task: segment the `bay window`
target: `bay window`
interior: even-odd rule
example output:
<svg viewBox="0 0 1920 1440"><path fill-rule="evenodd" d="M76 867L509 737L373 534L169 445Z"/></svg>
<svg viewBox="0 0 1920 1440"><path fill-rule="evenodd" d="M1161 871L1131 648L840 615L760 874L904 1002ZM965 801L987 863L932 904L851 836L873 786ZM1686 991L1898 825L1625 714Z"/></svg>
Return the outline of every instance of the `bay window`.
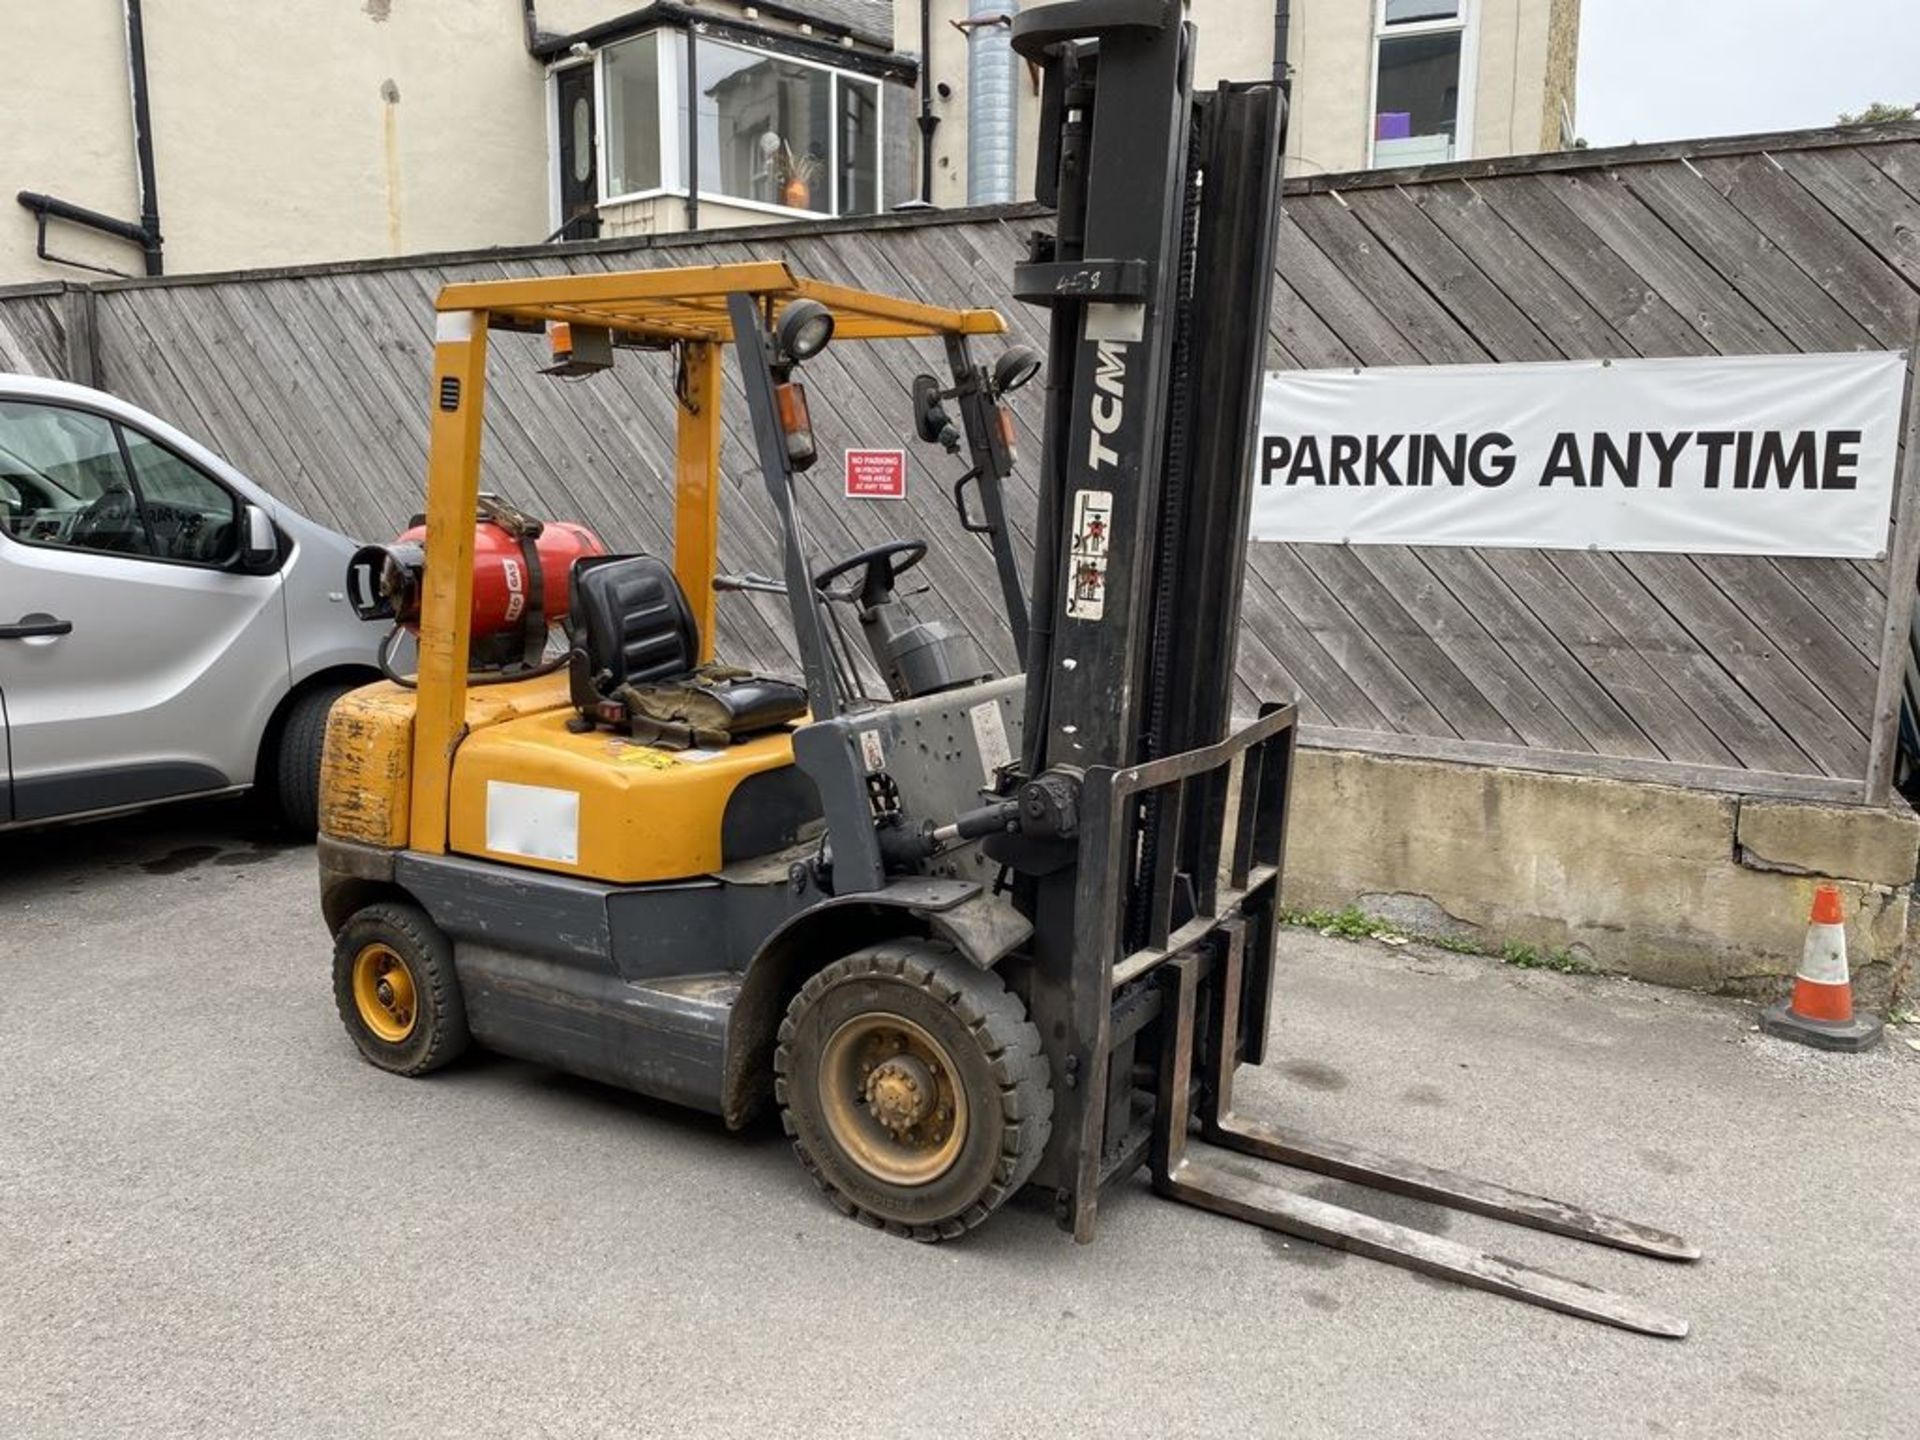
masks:
<svg viewBox="0 0 1920 1440"><path fill-rule="evenodd" d="M1377 167L1434 164L1467 157L1470 102L1469 0L1378 0L1374 115L1371 140L1372 164Z"/></svg>
<svg viewBox="0 0 1920 1440"><path fill-rule="evenodd" d="M701 35L694 38L693 115L697 138L697 185L702 199L814 214L853 216L882 209L882 85L878 80L795 57ZM686 192L690 180L687 34L677 29L660 29L608 45L600 53L599 70L605 129L600 199L604 203Z"/></svg>

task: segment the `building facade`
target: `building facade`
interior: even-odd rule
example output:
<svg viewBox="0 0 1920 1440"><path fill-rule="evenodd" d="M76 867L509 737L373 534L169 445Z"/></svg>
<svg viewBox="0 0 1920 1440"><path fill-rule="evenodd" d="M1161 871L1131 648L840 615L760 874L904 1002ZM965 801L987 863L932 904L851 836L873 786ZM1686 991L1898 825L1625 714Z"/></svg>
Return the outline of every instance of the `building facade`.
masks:
<svg viewBox="0 0 1920 1440"><path fill-rule="evenodd" d="M1196 0L1191 9L1199 30L1196 84L1269 77L1283 15L1293 88L1286 171L1295 176L1566 149L1573 139L1580 0ZM1035 75L1006 48L1007 20L1023 6L1010 0L893 0L896 44L929 57L934 170L928 199L941 207L1030 197L1038 100ZM1000 98L1012 97L1012 123Z"/></svg>
<svg viewBox="0 0 1920 1440"><path fill-rule="evenodd" d="M218 0L15 0L0 7L0 53L13 63L0 94L0 284L86 275L89 267L145 274L150 248L129 233L157 213L158 261L171 274L426 252L881 210L907 199L915 60L892 49L891 0L634 4L634 0L280 0L265 6ZM70 218L74 207L119 224L115 235ZM144 108L150 163L144 163L137 117ZM129 31L137 23L144 65L130 53Z"/></svg>
<svg viewBox="0 0 1920 1440"><path fill-rule="evenodd" d="M229 0L17 0L0 8L0 51L15 63L0 93L0 284L84 275L91 271L186 273L872 213L923 200L944 207L1030 198L1037 102L1033 73L1007 44L1016 0L656 0L282 0L272 5L232 5ZM1559 148L1570 136L1579 0L1290 0L1287 50L1296 80L1289 171L1311 173ZM1200 83L1270 76L1276 29L1275 0L1196 0Z"/></svg>

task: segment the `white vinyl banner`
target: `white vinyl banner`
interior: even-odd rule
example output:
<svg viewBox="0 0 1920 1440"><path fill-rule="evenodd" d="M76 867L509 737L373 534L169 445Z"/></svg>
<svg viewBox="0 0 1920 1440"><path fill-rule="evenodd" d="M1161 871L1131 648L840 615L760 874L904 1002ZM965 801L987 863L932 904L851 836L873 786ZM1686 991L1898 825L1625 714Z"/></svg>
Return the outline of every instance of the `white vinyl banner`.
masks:
<svg viewBox="0 0 1920 1440"><path fill-rule="evenodd" d="M1252 527L1256 541L1579 549L1878 558L1887 550L1907 356L1900 352L1559 362L1272 373L1266 382Z"/></svg>

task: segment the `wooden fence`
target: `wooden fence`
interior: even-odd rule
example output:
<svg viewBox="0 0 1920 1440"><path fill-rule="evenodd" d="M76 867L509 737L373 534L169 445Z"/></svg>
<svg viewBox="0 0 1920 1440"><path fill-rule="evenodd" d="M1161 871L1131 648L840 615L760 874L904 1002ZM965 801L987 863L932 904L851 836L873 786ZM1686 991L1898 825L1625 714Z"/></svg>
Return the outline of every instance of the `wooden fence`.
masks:
<svg viewBox="0 0 1920 1440"><path fill-rule="evenodd" d="M1891 771L1919 543L1913 424L1909 424L1891 558L1883 562L1570 552L1258 544L1252 548L1239 676L1242 701L1298 693L1310 744L1816 799L1880 801ZM1920 337L1920 125L1898 125L1324 177L1291 184L1276 257L1271 357L1278 368L1912 348ZM424 467L432 296L447 280L731 261L779 255L807 274L948 303L998 305L1021 341L1042 343L1044 315L1010 299L1010 273L1041 213L1014 208L168 280L0 291L0 365L95 380L200 436L306 512L364 536L394 531L418 506ZM501 336L492 354L486 484L541 512L585 518L623 548L668 545L672 378L663 359L637 354L593 382L558 383L535 375L536 340ZM946 496L956 468L909 439L909 378L941 363L932 346L833 346L808 371L822 449L904 443L914 465L905 503L843 501L831 458L804 487L802 517L819 555L843 553L896 533L927 536L934 605L965 622L1003 666L1013 663L985 550L958 528ZM771 519L752 467L738 390L732 392L724 456L732 517L722 563L765 569L773 563ZM723 606L722 654L745 665L792 667L787 627L776 601L732 596ZM1039 387L1018 397L1026 454L1038 452ZM1024 544L1034 500L1030 473L1010 498Z"/></svg>

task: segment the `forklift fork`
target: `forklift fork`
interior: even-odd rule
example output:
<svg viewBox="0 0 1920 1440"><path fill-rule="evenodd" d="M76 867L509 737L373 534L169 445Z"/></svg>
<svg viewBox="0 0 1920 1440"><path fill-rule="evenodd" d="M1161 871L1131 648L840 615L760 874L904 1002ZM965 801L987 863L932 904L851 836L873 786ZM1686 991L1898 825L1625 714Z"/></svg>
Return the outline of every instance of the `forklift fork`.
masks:
<svg viewBox="0 0 1920 1440"><path fill-rule="evenodd" d="M1150 1155L1153 1186L1164 1196L1272 1230L1576 1316L1655 1336L1682 1338L1688 1323L1628 1297L1495 1257L1461 1243L1334 1205L1225 1168L1205 1148L1189 1153L1188 1138L1196 1110L1206 1146L1603 1245L1668 1260L1697 1260L1700 1250L1677 1236L1565 1203L1344 1145L1312 1139L1233 1114L1231 1085L1238 1063L1245 921L1236 918L1218 928L1212 948L1171 958L1162 969L1160 1078ZM1211 1070L1195 1093L1196 1017L1200 980L1212 970Z"/></svg>

